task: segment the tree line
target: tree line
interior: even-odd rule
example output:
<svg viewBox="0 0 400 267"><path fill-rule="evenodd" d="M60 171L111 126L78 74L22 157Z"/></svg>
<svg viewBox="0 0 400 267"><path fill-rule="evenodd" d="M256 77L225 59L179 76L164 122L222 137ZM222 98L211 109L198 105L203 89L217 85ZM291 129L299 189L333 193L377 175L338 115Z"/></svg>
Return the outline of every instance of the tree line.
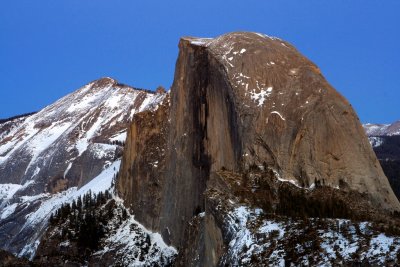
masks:
<svg viewBox="0 0 400 267"><path fill-rule="evenodd" d="M63 204L55 213L51 214L50 223L53 226L60 226L61 230L61 238L77 242L77 245L82 248L86 248L90 250L95 250L99 248L99 241L105 234L105 226L110 219L114 216L113 211L113 205L106 205L105 204L113 197L107 189L105 192L100 192L96 194L90 191L74 200L70 203ZM127 214L126 209L122 211L122 215L126 220ZM99 208L105 205L106 209Z"/></svg>

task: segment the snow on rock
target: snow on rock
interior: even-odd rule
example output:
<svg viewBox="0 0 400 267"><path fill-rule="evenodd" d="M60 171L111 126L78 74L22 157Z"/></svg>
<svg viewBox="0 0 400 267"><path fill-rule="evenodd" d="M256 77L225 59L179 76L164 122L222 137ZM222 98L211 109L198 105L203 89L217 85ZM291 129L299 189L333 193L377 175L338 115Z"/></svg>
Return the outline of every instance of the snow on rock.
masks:
<svg viewBox="0 0 400 267"><path fill-rule="evenodd" d="M119 225L115 216L114 220L109 222L107 228L109 233L103 242L104 246L102 249L93 254L97 256L101 256L111 251L117 251L116 257L118 258L119 263L123 264L123 266L167 266L170 261L177 255L177 251L174 247L166 245L159 233L152 232L148 230L142 225L134 219L134 216L128 213L128 218ZM118 204L123 208L123 204L120 200Z"/></svg>
<svg viewBox="0 0 400 267"><path fill-rule="evenodd" d="M125 131L122 132L117 134L111 137L109 140L112 142L114 141L125 142L127 136L127 132Z"/></svg>
<svg viewBox="0 0 400 267"><path fill-rule="evenodd" d="M97 176L97 179L107 167L114 166L114 161L122 152L122 144L125 140L127 127L135 114L147 110L155 110L165 97L166 93L156 93L123 85L110 78L102 78L88 84L32 115L8 121L0 125L0 249L5 248L14 253L26 253L34 250L34 241L40 236L42 227L46 221L50 211L64 201L68 201L77 191L76 186L86 183ZM3 219L17 221L11 228L9 224L3 223ZM13 237L7 238L9 230L16 233ZM29 248L21 247L23 243L29 243Z"/></svg>
<svg viewBox="0 0 400 267"><path fill-rule="evenodd" d="M70 188L67 190L53 195L49 194L39 194L36 198L28 199L30 197L26 196L20 197L25 199L25 201L34 201L40 198L43 198L42 202L38 210L30 214L27 219L26 225L31 225L48 219L52 212L58 209L64 203L71 203L73 199L75 199L83 195L89 191L89 190L93 193L98 193L110 189L112 180L115 174L119 169L120 163L120 159L112 164L96 177L92 179L89 183L78 189L77 187Z"/></svg>
<svg viewBox="0 0 400 267"><path fill-rule="evenodd" d="M287 120L277 111L272 111L271 114L276 114L283 120Z"/></svg>
<svg viewBox="0 0 400 267"><path fill-rule="evenodd" d="M207 45L212 38L190 38L189 40L191 44L199 46L207 46Z"/></svg>
<svg viewBox="0 0 400 267"><path fill-rule="evenodd" d="M240 206L232 210L233 211L226 218L226 223L229 227L228 232L231 234L232 238L228 246L226 254L223 257L222 264L228 263L232 266L251 266L250 264L252 260L252 255L261 253L272 245L270 242L258 242L257 236L274 236L274 238L282 239L285 232L285 226L275 221L264 221L260 227L255 229L249 228L250 224L263 214L262 210L258 209L251 209L245 206ZM269 259L265 258L262 260L271 262L275 266L284 266L283 256L284 254L284 250L276 247L274 253L270 255Z"/></svg>
<svg viewBox="0 0 400 267"><path fill-rule="evenodd" d="M305 221L291 218L275 216L267 216L262 210L241 205L237 205L225 217L226 230L230 240L226 253L222 256L222 265L228 263L232 266L287 266L288 261L293 264L289 266L323 266L346 265L356 260L369 262L369 264L382 266L391 261L396 261L398 253L400 253L400 237L390 237L373 229L371 224L367 222L356 223L343 219L315 219L311 218Z"/></svg>
<svg viewBox="0 0 400 267"><path fill-rule="evenodd" d="M272 170L275 175L275 176L278 180L282 182L286 182L290 183L295 186L299 188L304 188L300 186L297 180L292 179L288 179L281 177L281 176L278 171L277 171L274 169ZM311 185L310 187L311 189L313 185Z"/></svg>
<svg viewBox="0 0 400 267"><path fill-rule="evenodd" d="M388 124L377 124L365 123L367 124L363 124L363 126L365 130L367 135L370 136L374 136L385 135L385 133L387 129L390 125Z"/></svg>
<svg viewBox="0 0 400 267"><path fill-rule="evenodd" d="M380 234L372 238L369 245L370 245L370 249L368 251L365 256L368 258L372 258L377 257L380 264L384 264L384 256L389 254L390 257L395 258L399 252L399 240L392 237L388 237L384 234ZM396 249L391 249L392 246L397 247L397 251ZM378 257L381 256L383 257Z"/></svg>
<svg viewBox="0 0 400 267"><path fill-rule="evenodd" d="M26 145L30 150L32 157L30 162L34 162L41 152L45 150L50 146L71 126L71 122L63 123L59 123L51 124L49 128L44 129L41 133L36 136L35 137L28 140ZM27 168L26 167L26 172L28 171L30 164L29 164Z"/></svg>
<svg viewBox="0 0 400 267"><path fill-rule="evenodd" d="M267 234L271 233L275 231L277 231L279 232L279 236L281 239L284 235L284 230L281 224L275 222L269 221L265 221L264 223L258 230L259 233L267 233Z"/></svg>
<svg viewBox="0 0 400 267"><path fill-rule="evenodd" d="M122 154L122 144L125 140L127 127L135 114L147 110L155 110L165 97L166 93L155 93L121 84L110 78L102 78L88 84L32 115L8 121L0 125L0 241L0 248L7 249L14 247L10 252L32 251L33 247L22 249L22 244L26 242L32 245L37 238L36 232L40 235L42 225L41 220L46 220L47 213L54 203L60 203L69 199L75 194L76 187L82 183L86 183L100 174L106 168L113 164L114 160ZM2 224L3 219L11 219L17 222L14 227L16 234L9 238L7 234L8 224ZM49 192L60 192L53 195ZM39 228L32 230L37 224Z"/></svg>
<svg viewBox="0 0 400 267"><path fill-rule="evenodd" d="M64 172L63 176L64 180L65 178L72 166L72 164L70 161L67 167Z"/></svg>
<svg viewBox="0 0 400 267"><path fill-rule="evenodd" d="M122 142L126 135L122 134L116 137L117 133L123 133L135 113L147 110L155 110L167 94L157 94L123 85L110 78L104 78L93 82L64 97L35 114L19 120L15 120L15 127L11 127L7 132L0 133L0 182L9 180L13 169L24 169L25 171L22 176L13 177L13 182L18 183L29 180L35 175L39 178L44 175L51 158L56 154L64 153L67 158L61 161L66 165L63 171L67 168L68 164L72 163L72 157L76 160L91 148L92 143L104 143L116 140ZM79 165L72 164L71 169Z"/></svg>
<svg viewBox="0 0 400 267"><path fill-rule="evenodd" d="M14 203L12 204L7 206L2 210L0 215L0 219L4 219L6 218L13 213L18 205L18 203Z"/></svg>
<svg viewBox="0 0 400 267"><path fill-rule="evenodd" d="M32 258L39 244L41 236L46 226L51 214L61 207L62 204L69 203L90 191L93 193L103 192L111 188L113 178L120 166L120 160L117 160L92 180L81 188L73 187L56 194L41 194L34 196L21 196L20 199L26 205L35 205L39 204L39 207L31 213L27 215L25 224L23 226L21 231L27 228L32 228L36 229L36 233L22 249L19 253L19 256L23 256ZM10 212L9 213L10 206L8 206L4 209L0 213L1 218L9 216Z"/></svg>
<svg viewBox="0 0 400 267"><path fill-rule="evenodd" d="M22 186L23 185L17 184L0 184L0 198L2 202L0 202L0 204L1 204L12 197Z"/></svg>
<svg viewBox="0 0 400 267"><path fill-rule="evenodd" d="M250 92L250 96L253 101L258 102L258 106L262 106L263 105L265 100L267 99L265 98L271 95L273 88L271 87L266 88L268 89L260 89L262 90L258 93L255 93L255 90L252 91L254 92Z"/></svg>
<svg viewBox="0 0 400 267"><path fill-rule="evenodd" d="M400 121L397 121L391 124L375 124L369 123L363 124L364 129L367 135L368 136L372 137L373 136L389 136L400 135Z"/></svg>
<svg viewBox="0 0 400 267"><path fill-rule="evenodd" d="M281 40L280 38L272 36L266 35L268 34L259 33L255 32L255 34L259 36L264 38L268 38L274 40Z"/></svg>
<svg viewBox="0 0 400 267"><path fill-rule="evenodd" d="M383 144L384 140L383 138L379 137L371 136L373 137L368 137L370 143L372 147L375 147L373 148L381 146Z"/></svg>
<svg viewBox="0 0 400 267"><path fill-rule="evenodd" d="M35 181L31 180L22 185L18 184L0 184L0 201L1 199L0 206L0 212L2 212L1 208L8 204L8 202L14 195L19 190L23 189L34 183L34 182Z"/></svg>

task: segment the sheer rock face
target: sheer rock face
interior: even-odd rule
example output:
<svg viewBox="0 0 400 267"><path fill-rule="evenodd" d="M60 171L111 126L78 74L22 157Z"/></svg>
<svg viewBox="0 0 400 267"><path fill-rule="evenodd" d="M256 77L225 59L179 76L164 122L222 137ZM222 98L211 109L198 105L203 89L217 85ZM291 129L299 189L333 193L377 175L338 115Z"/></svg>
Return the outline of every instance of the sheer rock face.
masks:
<svg viewBox="0 0 400 267"><path fill-rule="evenodd" d="M130 190L146 196L127 197L128 204L134 205L134 213L141 213L136 198L157 202L156 219L139 216L138 220L145 218L144 223L155 230L162 232L164 239L179 247L185 245L185 226L197 214L207 210L204 195L209 177L213 172L224 169L240 172L255 166L272 168L281 179L289 180L301 187L308 188L316 183L345 190L354 190L368 194L373 205L392 210L399 210L399 204L367 140L357 116L348 102L328 84L317 67L289 44L279 39L253 33L238 33L227 34L214 39L182 38L179 44L180 49L171 96L169 116L164 119L169 121L166 132L165 153L162 169L156 174L163 184L153 200L143 190L153 174L144 174L144 180L135 173L134 166L140 167L144 161L135 156L129 156L130 151L139 146L138 153L142 150L139 137L134 132L140 133L133 124L130 135L132 145L126 147L124 165L133 164L129 182L124 180L129 167L125 167L118 183L123 192L122 196L131 196ZM207 241L207 232L215 232L215 224L204 224ZM134 189L134 184L139 184L139 189ZM209 257L210 263L216 260Z"/></svg>
<svg viewBox="0 0 400 267"><path fill-rule="evenodd" d="M165 161L166 141L168 128L169 102L169 96L168 94L156 110L147 110L136 115L133 119L132 123L128 129L127 139L124 151L124 157L117 182L117 189L120 195L131 209L135 211L135 218L146 225L146 227L153 229L158 229L161 200L161 196L163 184L163 175L165 167Z"/></svg>

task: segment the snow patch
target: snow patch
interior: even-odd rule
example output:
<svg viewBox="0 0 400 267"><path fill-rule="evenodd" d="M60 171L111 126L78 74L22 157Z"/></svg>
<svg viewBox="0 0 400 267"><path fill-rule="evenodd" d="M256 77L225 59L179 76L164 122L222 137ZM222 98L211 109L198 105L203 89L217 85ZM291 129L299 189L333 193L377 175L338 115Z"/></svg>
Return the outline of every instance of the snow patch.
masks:
<svg viewBox="0 0 400 267"><path fill-rule="evenodd" d="M255 93L255 90L252 91L254 92L250 92L251 96L250 96L252 100L257 102L258 100L258 106L263 106L264 102L266 99L267 96L268 98L271 94L273 89L272 87L268 87L267 89L264 89L259 92L260 93Z"/></svg>
<svg viewBox="0 0 400 267"><path fill-rule="evenodd" d="M64 172L63 177L65 180L65 178L67 174L71 168L72 166L72 162L70 162L67 167L65 171Z"/></svg>
<svg viewBox="0 0 400 267"><path fill-rule="evenodd" d="M118 255L123 255L122 262L124 266L164 266L163 264L169 259L173 259L177 254L177 250L173 247L166 244L159 233L149 231L141 224L134 219L134 216L128 213L128 218L120 225L115 229L114 223L112 220L107 227L112 230L110 234L106 238L104 242L106 246L93 254L101 256L110 251L118 250ZM122 206L122 202L117 197L117 202ZM146 254L142 254L142 249L144 249L148 252Z"/></svg>
<svg viewBox="0 0 400 267"><path fill-rule="evenodd" d="M384 143L384 139L380 137L368 137L369 141L371 145L371 146L375 148L380 146Z"/></svg>
<svg viewBox="0 0 400 267"><path fill-rule="evenodd" d="M12 198L15 193L23 186L19 184L0 184L0 198L2 202L0 202L1 203L7 200Z"/></svg>
<svg viewBox="0 0 400 267"><path fill-rule="evenodd" d="M285 121L286 119L277 111L273 111L269 114L277 114L281 119Z"/></svg>
<svg viewBox="0 0 400 267"><path fill-rule="evenodd" d="M4 219L6 218L13 213L14 213L15 210L18 205L18 203L14 203L12 204L7 206L2 210L0 215L0 219Z"/></svg>
<svg viewBox="0 0 400 267"><path fill-rule="evenodd" d="M190 42L191 44L201 46L206 46L212 38L197 38L195 39L191 39Z"/></svg>
<svg viewBox="0 0 400 267"><path fill-rule="evenodd" d="M281 39L277 37L271 36L261 33L254 32L255 34L259 36L264 38L268 38L272 40L281 40Z"/></svg>
<svg viewBox="0 0 400 267"><path fill-rule="evenodd" d="M110 189L114 175L120 167L120 160L117 160L97 176L88 183L80 188L74 187L68 189L62 192L52 195L48 193L44 193L34 196L22 196L21 199L24 203L33 203L37 201L42 201L38 209L26 216L26 221L22 229L29 227L34 227L37 231L36 235L31 242L24 247L19 254L19 256L28 256L33 257L40 239L42 230L46 226L51 214L61 207L61 204L70 203L75 199L85 194L90 191L93 193L103 192Z"/></svg>

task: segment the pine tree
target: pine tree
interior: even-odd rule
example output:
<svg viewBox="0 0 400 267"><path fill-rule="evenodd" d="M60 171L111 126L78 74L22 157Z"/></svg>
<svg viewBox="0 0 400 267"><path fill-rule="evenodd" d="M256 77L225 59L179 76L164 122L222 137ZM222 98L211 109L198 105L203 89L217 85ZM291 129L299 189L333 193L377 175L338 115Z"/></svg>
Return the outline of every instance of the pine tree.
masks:
<svg viewBox="0 0 400 267"><path fill-rule="evenodd" d="M72 201L72 206L70 207L74 210L78 209L77 208L77 205L75 199Z"/></svg>
<svg viewBox="0 0 400 267"><path fill-rule="evenodd" d="M77 200L77 204L76 202L77 206L78 211L81 211L82 207L82 200L80 195Z"/></svg>
<svg viewBox="0 0 400 267"><path fill-rule="evenodd" d="M55 222L55 218L54 220L53 212L50 216L49 222L51 222L49 223L53 225Z"/></svg>
<svg viewBox="0 0 400 267"><path fill-rule="evenodd" d="M123 209L122 212L122 219L124 222L127 218L127 213L126 209Z"/></svg>

